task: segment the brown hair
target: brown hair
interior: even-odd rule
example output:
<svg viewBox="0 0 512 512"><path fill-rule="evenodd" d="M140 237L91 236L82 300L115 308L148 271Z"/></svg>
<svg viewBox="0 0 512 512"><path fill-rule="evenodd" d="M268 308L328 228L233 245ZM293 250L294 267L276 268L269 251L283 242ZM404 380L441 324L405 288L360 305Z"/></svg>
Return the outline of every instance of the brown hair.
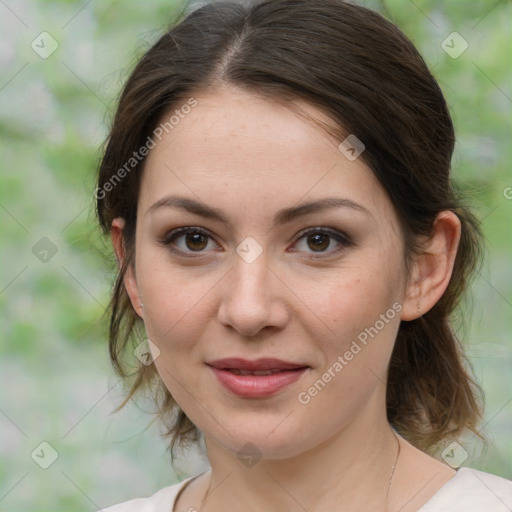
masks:
<svg viewBox="0 0 512 512"><path fill-rule="evenodd" d="M391 198L399 217L404 239L404 263L408 271L411 256L421 248L417 245L418 235L429 235L437 214L445 209L455 212L463 227L453 272L447 290L431 310L416 320L401 322L390 363L387 387L387 420L406 439L421 450L432 453L440 443L470 430L483 439L477 428L483 414L483 392L468 372L469 365L449 321L481 260L483 239L477 219L461 202L450 178L450 165L455 138L451 117L439 86L411 41L396 26L374 11L339 0L265 0L242 5L238 2L217 2L203 6L182 17L139 61L123 89L100 166L97 193L97 213L101 227L108 235L114 217L125 218L124 239L126 257L111 293L109 351L115 371L125 379L136 375L129 394L118 410L138 391L153 389L159 416L164 422L177 412L165 435L172 436L170 448L198 440L199 432L172 397L159 378L154 365L139 364L134 374L128 375L121 360L131 338L132 348L144 339L142 322L133 309L122 280L128 265L133 265L137 202L144 158L119 179L119 169L146 143L164 115L196 93L225 83L280 101L293 108L293 100L303 100L325 112L336 124L338 138L354 133L367 146L361 156Z"/></svg>

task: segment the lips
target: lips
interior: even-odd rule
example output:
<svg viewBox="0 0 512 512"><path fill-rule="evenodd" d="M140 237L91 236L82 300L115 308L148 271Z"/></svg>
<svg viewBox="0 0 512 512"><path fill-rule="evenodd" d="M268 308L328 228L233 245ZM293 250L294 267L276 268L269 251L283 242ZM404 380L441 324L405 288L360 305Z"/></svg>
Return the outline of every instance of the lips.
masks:
<svg viewBox="0 0 512 512"><path fill-rule="evenodd" d="M232 393L244 398L264 398L275 394L280 390L290 385L297 380L310 368L306 365L275 359L260 359L256 361L250 361L239 358L226 358L208 363L220 383Z"/></svg>
<svg viewBox="0 0 512 512"><path fill-rule="evenodd" d="M255 361L251 361L240 358L225 358L207 363L210 366L223 370L237 370L249 372L268 371L273 371L294 370L308 367L308 365L304 364L288 362L283 360L272 358L267 358L259 359Z"/></svg>
<svg viewBox="0 0 512 512"><path fill-rule="evenodd" d="M293 371L291 370L274 369L270 370L254 370L256 371L241 370L237 368L225 368L225 370L229 371L234 374L237 375L241 375L245 376L246 375L263 376L270 375L284 371Z"/></svg>

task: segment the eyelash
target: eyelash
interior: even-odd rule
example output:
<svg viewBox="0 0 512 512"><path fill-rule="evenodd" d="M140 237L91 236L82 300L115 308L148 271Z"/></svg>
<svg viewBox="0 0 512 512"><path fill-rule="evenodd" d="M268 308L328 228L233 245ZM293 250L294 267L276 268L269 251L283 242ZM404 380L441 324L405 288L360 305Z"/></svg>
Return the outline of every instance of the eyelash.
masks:
<svg viewBox="0 0 512 512"><path fill-rule="evenodd" d="M324 234L329 236L342 245L336 249L326 252L313 253L312 259L317 259L335 254L346 248L353 246L354 244L346 234L326 227L315 227L304 230L296 239L294 244L311 234ZM211 239L214 239L208 232L201 228L190 226L172 230L159 242L164 246L174 253L181 255L187 255L184 257L199 257L203 251L185 251L172 247L172 243L178 238L184 235L192 233L201 234ZM199 256L189 256L189 254L195 252Z"/></svg>

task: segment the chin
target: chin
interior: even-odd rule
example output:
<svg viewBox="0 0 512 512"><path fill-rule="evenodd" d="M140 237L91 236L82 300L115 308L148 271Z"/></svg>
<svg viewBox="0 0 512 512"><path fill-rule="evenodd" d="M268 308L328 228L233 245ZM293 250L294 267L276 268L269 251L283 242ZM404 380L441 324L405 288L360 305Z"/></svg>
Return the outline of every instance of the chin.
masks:
<svg viewBox="0 0 512 512"><path fill-rule="evenodd" d="M315 446L319 443L318 433L313 432L309 439L299 436L298 429L285 428L283 424L279 425L281 420L265 422L258 421L257 425L253 424L249 425L241 424L236 427L230 426L229 433L223 430L217 431L213 434L205 433L206 442L208 447L209 440L214 440L214 444L219 444L225 449L235 453L243 464L245 460L254 461L263 459L270 460L282 460L294 457Z"/></svg>

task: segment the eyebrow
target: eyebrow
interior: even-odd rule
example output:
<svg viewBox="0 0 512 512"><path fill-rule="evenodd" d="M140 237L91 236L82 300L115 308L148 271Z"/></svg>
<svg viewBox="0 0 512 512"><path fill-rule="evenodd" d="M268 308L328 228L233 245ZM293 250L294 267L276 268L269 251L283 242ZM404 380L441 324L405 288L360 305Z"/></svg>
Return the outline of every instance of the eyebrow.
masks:
<svg viewBox="0 0 512 512"><path fill-rule="evenodd" d="M273 221L273 226L282 225L289 223L298 218L310 214L317 213L336 208L349 208L374 218L370 211L360 204L348 198L326 197L311 202L300 204L296 206L284 208L278 211L275 215ZM229 219L223 211L187 197L172 195L163 198L154 203L146 212L147 214L163 207L174 208L180 208L188 212L210 219L214 219L229 225Z"/></svg>

